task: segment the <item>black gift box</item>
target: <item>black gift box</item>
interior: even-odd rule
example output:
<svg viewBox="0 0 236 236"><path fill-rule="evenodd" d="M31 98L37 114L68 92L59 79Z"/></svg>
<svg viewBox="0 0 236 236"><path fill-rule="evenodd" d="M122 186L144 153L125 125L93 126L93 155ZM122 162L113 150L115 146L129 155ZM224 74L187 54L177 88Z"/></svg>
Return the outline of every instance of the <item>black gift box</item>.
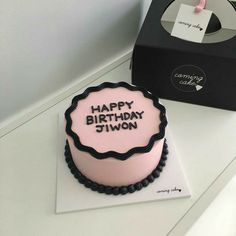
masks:
<svg viewBox="0 0 236 236"><path fill-rule="evenodd" d="M132 62L132 83L144 87L159 97L162 98L185 102L231 110L236 110L236 36L225 41L216 43L195 43L182 40L171 36L163 27L161 23L162 16L166 8L171 4L172 0L153 0L143 25L136 41L133 53Z"/></svg>

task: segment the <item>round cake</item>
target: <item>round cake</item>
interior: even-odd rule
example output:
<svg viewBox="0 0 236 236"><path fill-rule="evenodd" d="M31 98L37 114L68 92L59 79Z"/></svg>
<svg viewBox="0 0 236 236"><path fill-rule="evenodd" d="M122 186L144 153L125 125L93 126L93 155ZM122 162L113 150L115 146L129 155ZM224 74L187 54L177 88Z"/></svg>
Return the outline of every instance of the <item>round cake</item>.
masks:
<svg viewBox="0 0 236 236"><path fill-rule="evenodd" d="M65 112L67 143L65 150L65 154L68 165L72 173L81 183L95 191L114 195L131 193L144 187L158 177L164 165L168 151L165 139L165 130L167 123L166 114L164 106L160 104L157 98L142 88L130 85L124 82L116 83L110 83L106 82L99 86L86 89L84 93L73 98L71 106Z"/></svg>

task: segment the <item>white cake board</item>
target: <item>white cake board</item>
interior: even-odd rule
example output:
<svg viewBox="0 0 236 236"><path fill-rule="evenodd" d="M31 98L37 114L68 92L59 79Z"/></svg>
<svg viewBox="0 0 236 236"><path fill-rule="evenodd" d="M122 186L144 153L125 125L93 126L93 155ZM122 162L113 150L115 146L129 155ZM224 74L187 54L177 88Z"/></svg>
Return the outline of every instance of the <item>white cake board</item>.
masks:
<svg viewBox="0 0 236 236"><path fill-rule="evenodd" d="M64 128L64 113L59 114L58 131L58 148L57 171L57 184L56 207L56 213L61 213L84 210L114 206L128 204L158 200L177 198L187 197L191 196L189 188L177 155L169 129L167 129L166 135L169 151L168 158L166 162L166 165L160 175L155 181L144 188L131 194L121 195L116 196L112 195L101 194L85 187L77 181L71 173L65 160L64 154L64 150L66 138Z"/></svg>

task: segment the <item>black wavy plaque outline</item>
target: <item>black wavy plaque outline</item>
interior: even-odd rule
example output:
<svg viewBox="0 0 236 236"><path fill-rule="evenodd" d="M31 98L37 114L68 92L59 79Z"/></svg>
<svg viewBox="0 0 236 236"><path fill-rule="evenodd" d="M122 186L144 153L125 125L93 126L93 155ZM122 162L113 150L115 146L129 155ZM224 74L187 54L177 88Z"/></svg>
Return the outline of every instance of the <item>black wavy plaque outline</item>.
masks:
<svg viewBox="0 0 236 236"><path fill-rule="evenodd" d="M144 88L131 85L125 82L114 83L106 82L98 86L94 87L90 87L85 90L82 94L78 95L73 98L71 106L67 109L65 113L66 125L66 132L73 140L75 145L80 151L84 151L90 153L94 158L99 159L104 159L112 157L119 160L126 160L131 156L136 153L146 153L150 151L154 145L155 141L162 139L165 135L165 128L167 125L166 111L164 106L159 103L159 99L152 94L145 90ZM159 133L156 133L151 136L149 141L146 146L136 147L133 148L124 153L120 153L115 151L109 151L102 153L98 151L92 147L84 145L80 142L80 139L76 133L72 131L71 126L72 128L72 120L70 116L71 114L76 108L79 101L88 97L91 92L96 92L106 88L117 88L119 87L123 87L131 91L139 91L143 93L144 97L152 100L154 105L160 112L160 118Z"/></svg>

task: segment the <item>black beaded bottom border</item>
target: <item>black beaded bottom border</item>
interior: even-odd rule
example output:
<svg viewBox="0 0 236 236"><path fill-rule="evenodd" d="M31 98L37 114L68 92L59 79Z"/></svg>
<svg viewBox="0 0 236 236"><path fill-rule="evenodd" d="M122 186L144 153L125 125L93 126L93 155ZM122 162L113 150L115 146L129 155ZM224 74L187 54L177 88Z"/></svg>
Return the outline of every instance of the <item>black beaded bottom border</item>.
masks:
<svg viewBox="0 0 236 236"><path fill-rule="evenodd" d="M102 185L92 181L83 175L77 168L72 158L71 152L69 146L68 141L66 141L65 149L65 153L64 153L67 164L71 172L78 181L78 182L82 184L86 187L92 189L90 190L96 191L100 193L104 193L110 195L119 195L119 194L123 195L128 193L132 193L136 191L138 191L145 187L147 187L150 183L154 182L155 179L159 177L161 172L162 172L163 168L166 164L167 156L169 152L167 143L165 138L163 149L160 161L157 166L150 175L149 175L144 179L141 181L131 185L126 186L114 187Z"/></svg>

